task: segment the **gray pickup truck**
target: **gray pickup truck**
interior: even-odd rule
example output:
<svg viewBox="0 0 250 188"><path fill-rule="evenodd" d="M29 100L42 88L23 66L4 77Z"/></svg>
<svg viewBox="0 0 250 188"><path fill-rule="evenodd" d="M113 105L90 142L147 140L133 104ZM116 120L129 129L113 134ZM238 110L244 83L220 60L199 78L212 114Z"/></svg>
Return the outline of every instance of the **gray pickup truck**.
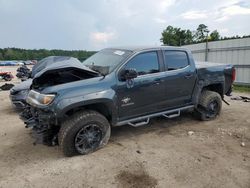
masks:
<svg viewBox="0 0 250 188"><path fill-rule="evenodd" d="M163 116L167 118L171 118L179 116L182 111L186 110L191 111L201 120L212 120L220 113L224 96L231 93L232 84L235 78L235 68L231 65L219 64L204 62L196 63L193 59L191 52L183 48L160 46L162 47L133 47L109 48L100 51L81 63L74 62L70 63L57 62L47 66L34 76L30 90L26 100L29 105L26 106L26 114L22 117L27 127L31 127L37 142L41 142L48 145L59 145L66 156L72 156L76 154L87 154L96 150L103 146L108 142L111 132L111 127L124 125L139 126L148 124L151 118L158 116Z"/></svg>

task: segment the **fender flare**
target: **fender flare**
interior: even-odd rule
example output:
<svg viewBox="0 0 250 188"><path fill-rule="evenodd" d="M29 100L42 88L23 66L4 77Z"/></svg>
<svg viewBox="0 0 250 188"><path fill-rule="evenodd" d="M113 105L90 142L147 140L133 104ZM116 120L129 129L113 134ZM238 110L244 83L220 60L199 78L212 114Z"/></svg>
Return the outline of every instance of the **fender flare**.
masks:
<svg viewBox="0 0 250 188"><path fill-rule="evenodd" d="M70 98L66 98L61 100L57 103L55 112L58 112L56 113L56 117L59 121L60 120L64 118L66 113L73 109L80 108L81 108L88 105L95 104L103 104L108 107L108 109L110 112L112 116L112 120L117 118L117 105L115 105L116 97L114 90L107 90L105 91L97 92L89 94L82 96L78 96Z"/></svg>
<svg viewBox="0 0 250 188"><path fill-rule="evenodd" d="M224 83L223 81L213 82L203 80L199 80L197 83L195 89L194 87L193 95L192 100L193 98L193 103L195 106L196 108L197 106L198 105L202 90L206 87L211 85L215 85L217 84L221 85L223 94L224 96Z"/></svg>

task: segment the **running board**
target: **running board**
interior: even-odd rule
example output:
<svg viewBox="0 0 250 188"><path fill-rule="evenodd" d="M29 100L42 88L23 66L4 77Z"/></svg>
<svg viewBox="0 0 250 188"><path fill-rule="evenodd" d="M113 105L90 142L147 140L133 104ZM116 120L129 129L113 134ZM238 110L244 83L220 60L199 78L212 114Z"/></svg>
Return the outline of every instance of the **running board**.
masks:
<svg viewBox="0 0 250 188"><path fill-rule="evenodd" d="M177 110L176 113L174 112L170 114L162 114L162 116L163 116L170 119L171 118L177 117L180 116L180 110ZM175 113L175 114L174 115L174 113Z"/></svg>
<svg viewBox="0 0 250 188"><path fill-rule="evenodd" d="M189 109L194 108L194 105L190 105L188 106L171 110L160 112L148 115L135 118L134 118L127 120L118 122L115 126L120 126L128 124L134 127L136 127L148 124L151 118L159 116L163 116L167 118L172 118L180 116L180 113L181 111Z"/></svg>
<svg viewBox="0 0 250 188"><path fill-rule="evenodd" d="M134 127L137 127L148 124L150 120L150 118L147 118L145 121L137 122L138 123L128 122L129 126L130 125Z"/></svg>

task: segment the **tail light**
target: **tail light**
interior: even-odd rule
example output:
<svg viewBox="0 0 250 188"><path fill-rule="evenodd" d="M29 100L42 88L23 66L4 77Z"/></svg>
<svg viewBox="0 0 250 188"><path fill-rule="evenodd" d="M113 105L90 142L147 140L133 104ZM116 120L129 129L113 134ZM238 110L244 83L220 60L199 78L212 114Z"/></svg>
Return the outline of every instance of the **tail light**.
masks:
<svg viewBox="0 0 250 188"><path fill-rule="evenodd" d="M236 71L234 67L232 69L232 82L234 82L236 78Z"/></svg>

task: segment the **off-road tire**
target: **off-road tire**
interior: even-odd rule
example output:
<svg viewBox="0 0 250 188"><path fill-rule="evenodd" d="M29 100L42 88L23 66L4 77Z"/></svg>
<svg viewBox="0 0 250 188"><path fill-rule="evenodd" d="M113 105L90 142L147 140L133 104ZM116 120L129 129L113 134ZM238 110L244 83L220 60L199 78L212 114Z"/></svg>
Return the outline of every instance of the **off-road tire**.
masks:
<svg viewBox="0 0 250 188"><path fill-rule="evenodd" d="M222 106L222 102L220 94L216 92L207 90L203 90L201 94L198 105L194 112L194 114L199 120L206 121L212 120L214 119L220 114ZM216 108L213 113L210 113L210 106L213 102L214 103L216 104Z"/></svg>
<svg viewBox="0 0 250 188"><path fill-rule="evenodd" d="M62 150L64 155L68 157L74 156L75 155L80 154L84 155L95 151L107 144L110 137L111 131L110 125L107 119L101 114L95 111L90 110L86 110L84 111L80 111L73 115L68 119L64 122L63 122L59 131L58 137L58 141L59 145ZM80 153L77 149L75 143L75 139L77 135L85 126L89 126L90 124L94 124L98 126L101 130L102 134L101 140L97 147L93 148L92 150L85 153Z"/></svg>

